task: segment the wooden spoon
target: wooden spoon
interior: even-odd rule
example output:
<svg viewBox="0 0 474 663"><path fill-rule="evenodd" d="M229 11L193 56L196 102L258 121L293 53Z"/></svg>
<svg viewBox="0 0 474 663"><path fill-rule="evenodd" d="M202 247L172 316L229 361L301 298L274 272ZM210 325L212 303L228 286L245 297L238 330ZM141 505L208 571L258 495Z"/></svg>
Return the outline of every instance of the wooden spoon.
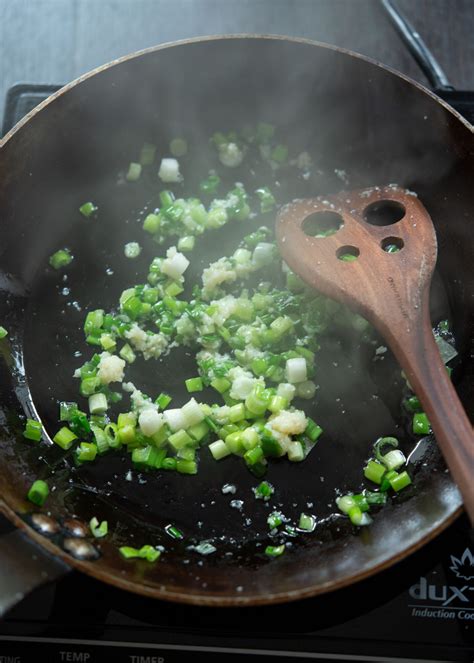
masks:
<svg viewBox="0 0 474 663"><path fill-rule="evenodd" d="M433 335L429 310L430 283L437 257L436 234L429 214L414 194L392 185L384 187L340 193L336 195L295 201L282 208L277 219L276 232L281 253L288 266L309 285L324 294L345 304L360 313L378 329L398 360L427 414L439 446L462 495L470 521L474 523L474 439L472 427L448 375ZM328 236L315 234L315 229L330 226L337 231Z"/></svg>

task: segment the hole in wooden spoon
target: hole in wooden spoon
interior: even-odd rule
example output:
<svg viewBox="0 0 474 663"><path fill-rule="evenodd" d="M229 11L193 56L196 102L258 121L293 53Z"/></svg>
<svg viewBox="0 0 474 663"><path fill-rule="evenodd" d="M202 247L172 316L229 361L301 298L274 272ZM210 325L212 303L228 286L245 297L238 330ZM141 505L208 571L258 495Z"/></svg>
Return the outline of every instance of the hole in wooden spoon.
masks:
<svg viewBox="0 0 474 663"><path fill-rule="evenodd" d="M302 225L302 228L305 234L312 237L321 238L327 237L337 232L343 225L343 219L341 215L335 212L327 211L323 211L321 212L316 212L306 217Z"/></svg>
<svg viewBox="0 0 474 663"><path fill-rule="evenodd" d="M404 247L404 243L402 239L397 237L388 237L383 239L381 243L381 248L388 253L395 253L400 251Z"/></svg>
<svg viewBox="0 0 474 663"><path fill-rule="evenodd" d="M373 203L364 209L363 214L365 221L372 225L379 226L386 226L399 222L405 215L406 211L404 206L400 203L396 201L386 200L382 200Z"/></svg>
<svg viewBox="0 0 474 663"><path fill-rule="evenodd" d="M341 247L337 250L336 255L339 260L347 262L351 262L357 260L360 254L360 250L356 247L348 245Z"/></svg>

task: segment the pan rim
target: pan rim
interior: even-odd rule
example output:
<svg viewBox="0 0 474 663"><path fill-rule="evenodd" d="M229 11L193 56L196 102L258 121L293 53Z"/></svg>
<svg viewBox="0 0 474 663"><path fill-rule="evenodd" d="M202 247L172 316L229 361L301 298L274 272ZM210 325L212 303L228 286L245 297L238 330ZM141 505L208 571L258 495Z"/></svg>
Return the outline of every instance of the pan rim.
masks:
<svg viewBox="0 0 474 663"><path fill-rule="evenodd" d="M168 42L136 51L112 60L85 73L66 84L35 107L18 122L0 141L0 149L4 147L17 132L38 113L61 96L90 78L125 62L166 49L206 42L240 40L247 39L275 41L283 41L317 47L344 54L366 62L404 80L429 96L455 117L469 130L474 134L474 126L456 110L444 100L426 86L407 75L370 57L348 49L327 43L300 37L292 37L276 34L240 33L230 34L202 36Z"/></svg>
<svg viewBox="0 0 474 663"><path fill-rule="evenodd" d="M389 557L375 566L357 574L349 575L334 581L330 581L303 589L267 594L223 596L208 594L191 594L149 585L144 582L136 584L115 574L96 569L94 562L82 561L74 558L32 528L1 499L0 511L19 529L28 535L33 541L70 566L100 581L126 591L149 598L196 606L233 608L285 604L318 596L345 588L371 577L391 567L398 562L402 561L437 537L453 523L464 512L461 504L435 528L403 551Z"/></svg>
<svg viewBox="0 0 474 663"><path fill-rule="evenodd" d="M462 512L462 505L458 504L438 525L401 552L389 556L377 565L364 571L303 589L263 595L258 594L225 596L179 592L142 583L136 584L116 574L97 569L92 562L86 562L75 559L29 526L7 503L0 499L0 511L18 528L53 555L75 568L98 580L132 593L152 598L191 605L214 607L245 607L287 603L320 595L346 587L375 575L407 557L434 539L458 518ZM408 76L372 58L338 46L308 39L274 34L243 34L203 36L171 42L149 47L126 55L99 66L71 81L38 105L16 124L0 141L0 150L35 116L64 94L90 78L123 63L166 49L209 42L223 42L249 39L261 41L282 41L321 48L355 58L381 69L414 86L440 105L474 134L474 127L453 108L427 87Z"/></svg>

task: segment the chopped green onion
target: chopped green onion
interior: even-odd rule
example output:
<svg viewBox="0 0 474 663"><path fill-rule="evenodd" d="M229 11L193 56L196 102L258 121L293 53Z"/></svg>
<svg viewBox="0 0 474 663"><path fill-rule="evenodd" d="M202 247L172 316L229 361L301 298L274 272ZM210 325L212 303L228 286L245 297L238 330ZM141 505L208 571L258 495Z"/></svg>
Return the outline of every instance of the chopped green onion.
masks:
<svg viewBox="0 0 474 663"><path fill-rule="evenodd" d="M128 170L126 176L126 180L132 182L138 181L141 175L142 169L142 165L139 163L134 162L130 162Z"/></svg>
<svg viewBox="0 0 474 663"><path fill-rule="evenodd" d="M264 389L262 389L261 385L257 385L247 397L245 401L245 406L248 410L254 414L259 415L264 414L266 410L270 400L271 396L266 394Z"/></svg>
<svg viewBox="0 0 474 663"><path fill-rule="evenodd" d="M273 413L277 413L282 410L286 409L288 407L289 403L287 399L281 396L275 395L270 400L268 407L269 411Z"/></svg>
<svg viewBox="0 0 474 663"><path fill-rule="evenodd" d="M169 524L164 527L166 533L171 537L175 539L182 539L184 538L184 534L177 527L172 524Z"/></svg>
<svg viewBox="0 0 474 663"><path fill-rule="evenodd" d="M387 499L387 494L384 492L378 492L364 491L364 495L366 500L369 505L382 505L386 503Z"/></svg>
<svg viewBox="0 0 474 663"><path fill-rule="evenodd" d="M202 541L197 545L192 548L197 552L202 555L208 555L213 553L217 550L216 547L209 542L207 541Z"/></svg>
<svg viewBox="0 0 474 663"><path fill-rule="evenodd" d="M357 505L353 495L346 495L336 499L336 503L338 507L344 514L348 515L350 509Z"/></svg>
<svg viewBox="0 0 474 663"><path fill-rule="evenodd" d="M102 429L95 425L91 426L97 448L98 454L100 455L105 453L109 450L109 446L107 438L104 433Z"/></svg>
<svg viewBox="0 0 474 663"><path fill-rule="evenodd" d="M41 422L31 419L27 419L26 425L23 434L24 437L30 440L37 442L41 440L42 434L42 426Z"/></svg>
<svg viewBox="0 0 474 663"><path fill-rule="evenodd" d="M225 443L227 448L234 454L239 455L243 455L252 452L246 452L243 444L242 435L241 431L236 431L228 434L225 438Z"/></svg>
<svg viewBox="0 0 474 663"><path fill-rule="evenodd" d="M105 436L106 434L107 442L111 448L116 448L120 447L121 443L120 437L118 433L118 425L114 423L110 423L105 426L104 431Z"/></svg>
<svg viewBox="0 0 474 663"><path fill-rule="evenodd" d="M204 420L212 431L215 432L217 432L219 428L215 421L209 416L205 416Z"/></svg>
<svg viewBox="0 0 474 663"><path fill-rule="evenodd" d="M209 431L209 427L207 423L203 419L203 421L188 428L186 432L196 441L199 442L205 438Z"/></svg>
<svg viewBox="0 0 474 663"><path fill-rule="evenodd" d="M73 402L60 402L60 421L70 421L73 416L77 414L78 410L77 403Z"/></svg>
<svg viewBox="0 0 474 663"><path fill-rule="evenodd" d="M447 364L458 355L456 348L452 344L447 342L444 338L438 335L435 335L435 339L442 358L444 363Z"/></svg>
<svg viewBox="0 0 474 663"><path fill-rule="evenodd" d="M401 491L403 489L412 483L410 477L406 471L405 471L390 479L390 484L393 489L397 492Z"/></svg>
<svg viewBox="0 0 474 663"><path fill-rule="evenodd" d="M231 385L231 382L225 378L215 378L210 383L213 388L217 391L222 394L230 389Z"/></svg>
<svg viewBox="0 0 474 663"><path fill-rule="evenodd" d="M191 251L194 249L195 243L195 237L193 236L184 236L179 239L178 244L178 251L184 252Z"/></svg>
<svg viewBox="0 0 474 663"><path fill-rule="evenodd" d="M370 507L370 506L365 496L365 493L363 493L359 494L353 495L353 499L355 503L355 505L359 507L362 512L364 512L369 511Z"/></svg>
<svg viewBox="0 0 474 663"><path fill-rule="evenodd" d="M261 446L257 446L249 450L248 450L243 454L244 460L249 468L251 468L256 465L260 464L264 458L264 452Z"/></svg>
<svg viewBox="0 0 474 663"><path fill-rule="evenodd" d="M275 546L267 546L265 549L265 554L270 557L273 558L280 556L284 553L285 549L285 544L281 544L283 545Z"/></svg>
<svg viewBox="0 0 474 663"><path fill-rule="evenodd" d="M266 430L265 428L261 438L262 451L266 457L279 457L284 455L285 451L280 442L275 438Z"/></svg>
<svg viewBox="0 0 474 663"><path fill-rule="evenodd" d="M105 351L110 351L116 348L116 343L115 339L112 334L106 333L102 333L99 338L99 341L102 347Z"/></svg>
<svg viewBox="0 0 474 663"><path fill-rule="evenodd" d="M262 187L256 190L257 195L260 200L260 210L262 213L266 213L272 210L275 206L276 202L274 197L268 187Z"/></svg>
<svg viewBox="0 0 474 663"><path fill-rule="evenodd" d="M361 510L359 506L355 505L349 509L348 514L352 524L358 526L365 526L371 524L372 520L369 515Z"/></svg>
<svg viewBox="0 0 474 663"><path fill-rule="evenodd" d="M414 413L423 411L423 408L419 400L416 396L411 396L404 401L404 405L408 408L407 409Z"/></svg>
<svg viewBox="0 0 474 663"><path fill-rule="evenodd" d="M62 427L56 434L53 438L53 441L64 450L68 450L72 445L78 438L68 427Z"/></svg>
<svg viewBox="0 0 474 663"><path fill-rule="evenodd" d="M189 393L199 392L203 390L203 383L201 378L199 377L194 377L196 378L191 378L186 380L185 382L186 388Z"/></svg>
<svg viewBox="0 0 474 663"><path fill-rule="evenodd" d="M386 471L385 466L378 462L373 460L370 460L364 470L364 476L371 481L381 485L382 479Z"/></svg>
<svg viewBox="0 0 474 663"><path fill-rule="evenodd" d="M267 522L270 529L275 529L281 525L283 524L283 517L281 513L282 512L274 511L267 517Z"/></svg>
<svg viewBox="0 0 474 663"><path fill-rule="evenodd" d="M80 463L85 462L89 462L94 461L98 450L96 444L92 443L85 442L81 442L75 451L76 456L76 460Z"/></svg>
<svg viewBox="0 0 474 663"><path fill-rule="evenodd" d="M274 487L270 483L266 481L262 481L257 487L253 489L256 499L262 499L265 501L270 499L274 492Z"/></svg>
<svg viewBox="0 0 474 663"><path fill-rule="evenodd" d="M108 532L108 521L103 521L99 524L98 518L94 517L90 520L89 524L92 535L96 538L102 538L106 536Z"/></svg>
<svg viewBox="0 0 474 663"><path fill-rule="evenodd" d="M82 380L80 386L80 392L83 397L88 397L95 393L101 386L101 380L97 377L89 377Z"/></svg>
<svg viewBox="0 0 474 663"><path fill-rule="evenodd" d="M71 254L68 249L61 249L56 252L49 257L49 263L54 269L58 270L68 265L72 262L73 258Z"/></svg>
<svg viewBox="0 0 474 663"><path fill-rule="evenodd" d="M338 256L339 260L347 262L352 262L357 260L359 256L352 254L354 253L343 253ZM353 524L357 524L359 523L355 523Z"/></svg>
<svg viewBox="0 0 474 663"><path fill-rule="evenodd" d="M197 473L197 465L195 461L182 459L178 459L176 464L176 468L179 473L184 474L190 474L192 475Z"/></svg>
<svg viewBox="0 0 474 663"><path fill-rule="evenodd" d="M151 213L145 217L143 224L143 230L152 234L156 234L160 227L161 220L161 216L157 214Z"/></svg>
<svg viewBox="0 0 474 663"><path fill-rule="evenodd" d="M130 259L134 259L137 258L140 254L142 249L138 242L128 242L124 247L124 256Z"/></svg>
<svg viewBox="0 0 474 663"><path fill-rule="evenodd" d="M134 362L136 358L136 356L131 346L127 343L121 349L118 355L128 363L130 363L130 364Z"/></svg>
<svg viewBox="0 0 474 663"><path fill-rule="evenodd" d="M413 423L412 427L415 434L420 435L426 435L430 433L431 427L429 420L425 412L414 413L413 419Z"/></svg>
<svg viewBox="0 0 474 663"><path fill-rule="evenodd" d="M313 443L317 440L323 431L321 427L317 424L310 418L308 416L307 421L308 421L307 426L305 430L305 434Z"/></svg>
<svg viewBox="0 0 474 663"><path fill-rule="evenodd" d="M241 434L242 444L246 450L250 450L256 447L260 443L260 438L257 432L254 428L250 427L243 430Z"/></svg>
<svg viewBox="0 0 474 663"><path fill-rule="evenodd" d="M286 146L279 144L272 150L271 155L271 160L281 164L287 160L288 154L288 149Z"/></svg>
<svg viewBox="0 0 474 663"><path fill-rule="evenodd" d="M299 519L299 523L298 525L299 529L306 531L313 531L316 525L316 521L314 516L303 513L302 512Z"/></svg>
<svg viewBox="0 0 474 663"><path fill-rule="evenodd" d="M300 462L304 460L305 456L305 449L303 448L303 444L299 441L292 441L288 446L287 454L288 458L291 462Z"/></svg>
<svg viewBox="0 0 474 663"><path fill-rule="evenodd" d="M245 407L243 403L239 403L232 406L229 411L229 422L234 423L245 420Z"/></svg>
<svg viewBox="0 0 474 663"><path fill-rule="evenodd" d="M177 463L176 458L172 457L168 457L164 458L161 464L161 469L166 470L176 470L176 465Z"/></svg>
<svg viewBox="0 0 474 663"><path fill-rule="evenodd" d="M142 147L140 152L139 163L143 166L147 166L152 165L155 159L156 147L154 144L148 143L144 143Z"/></svg>
<svg viewBox="0 0 474 663"><path fill-rule="evenodd" d="M159 407L161 410L165 410L167 406L171 403L172 399L172 397L167 394L163 392L156 398L155 402Z"/></svg>
<svg viewBox="0 0 474 663"><path fill-rule="evenodd" d="M90 413L94 415L98 414L100 415L105 413L108 408L108 404L106 396L102 393L98 393L90 396L88 401Z"/></svg>
<svg viewBox="0 0 474 663"><path fill-rule="evenodd" d="M155 562L160 556L160 551L153 547L149 545L145 545L138 549L127 546L123 546L119 548L120 552L125 559L129 559L140 558L145 559L150 562Z"/></svg>
<svg viewBox="0 0 474 663"><path fill-rule="evenodd" d="M220 460L225 457L231 455L231 452L223 440L217 440L209 445L209 449L211 453L215 460Z"/></svg>
<svg viewBox="0 0 474 663"><path fill-rule="evenodd" d="M90 335L101 330L104 323L104 311L101 309L96 309L98 310L91 311L87 314L84 325L84 332L86 335Z"/></svg>
<svg viewBox="0 0 474 663"><path fill-rule="evenodd" d="M384 446L389 446L397 449L399 443L396 437L382 437L377 439L377 440L374 444L374 455L378 461L383 462L383 454L382 450Z"/></svg>
<svg viewBox="0 0 474 663"><path fill-rule="evenodd" d="M201 181L199 187L202 192L209 194L214 194L217 190L221 181L220 177L218 175L210 173L208 177L205 180Z"/></svg>
<svg viewBox="0 0 474 663"><path fill-rule="evenodd" d="M171 140L169 147L171 154L175 157L179 157L183 156L187 153L188 149L187 141L182 138L178 137Z"/></svg>
<svg viewBox="0 0 474 663"><path fill-rule="evenodd" d="M42 480L36 480L32 485L29 490L27 494L28 500L38 506L42 506L45 502L49 494L49 488L46 482Z"/></svg>
<svg viewBox="0 0 474 663"><path fill-rule="evenodd" d="M0 340L4 339L8 334L8 331L2 326L0 326Z"/></svg>
<svg viewBox="0 0 474 663"><path fill-rule="evenodd" d="M388 470L384 476L380 485L380 490L381 492L385 492L389 490L391 486L391 481L398 476L398 473L394 470Z"/></svg>
<svg viewBox="0 0 474 663"><path fill-rule="evenodd" d="M386 454L381 458L382 462L388 470L396 470L403 466L406 462L406 458L402 451L397 449L391 451Z"/></svg>
<svg viewBox="0 0 474 663"><path fill-rule="evenodd" d="M178 450L177 453L177 457L188 461L194 461L196 458L196 451L194 448L187 446L189 447L184 447Z"/></svg>
<svg viewBox="0 0 474 663"><path fill-rule="evenodd" d="M85 202L79 209L80 212L84 217L89 218L89 217L97 212L98 208L94 203L90 202Z"/></svg>
<svg viewBox="0 0 474 663"><path fill-rule="evenodd" d="M169 436L168 440L170 445L176 450L182 449L182 448L190 445L194 442L190 435L184 430L180 430L175 433Z"/></svg>

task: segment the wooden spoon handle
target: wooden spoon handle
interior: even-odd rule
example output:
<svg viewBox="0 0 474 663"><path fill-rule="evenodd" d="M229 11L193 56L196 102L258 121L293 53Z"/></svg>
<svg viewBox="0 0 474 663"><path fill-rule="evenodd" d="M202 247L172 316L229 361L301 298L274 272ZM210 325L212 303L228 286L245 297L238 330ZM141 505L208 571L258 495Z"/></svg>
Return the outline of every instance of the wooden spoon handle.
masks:
<svg viewBox="0 0 474 663"><path fill-rule="evenodd" d="M420 321L409 330L401 326L397 328L395 333L388 329L383 330L386 338L427 414L437 441L453 477L462 495L465 508L473 525L474 523L474 440L473 429L447 372L432 331L428 303L425 302L420 313Z"/></svg>

